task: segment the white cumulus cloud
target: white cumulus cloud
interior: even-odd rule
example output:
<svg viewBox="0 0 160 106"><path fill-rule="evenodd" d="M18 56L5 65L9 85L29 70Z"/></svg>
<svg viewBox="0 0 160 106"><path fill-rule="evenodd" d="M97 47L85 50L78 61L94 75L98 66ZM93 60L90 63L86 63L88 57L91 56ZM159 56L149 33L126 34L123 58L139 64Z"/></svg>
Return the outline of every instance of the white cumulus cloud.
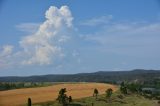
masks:
<svg viewBox="0 0 160 106"><path fill-rule="evenodd" d="M50 8L46 11L45 16L46 20L40 24L35 24L29 23L18 25L17 28L27 31L31 30L32 34L31 32L30 35L25 36L19 41L19 45L20 49L16 50L18 51L13 52L13 46L9 45L7 45L0 49L0 66L3 67L14 66L28 65L46 65L51 64L58 59L60 59L65 56L63 49L64 43L70 39L70 35L73 30L73 27L72 22L73 18L70 9L69 10L68 6L62 6L59 8L58 8L54 6L50 6ZM34 31L32 31L32 28L34 28Z"/></svg>
<svg viewBox="0 0 160 106"><path fill-rule="evenodd" d="M24 37L20 42L20 46L24 49L24 53L29 56L29 58L24 60L23 63L24 64L50 64L54 58L54 57L59 56L60 56L64 53L61 52L61 43L62 43L68 39L67 34L66 36L68 30L72 29L72 22L73 18L71 13L68 7L66 6L62 6L59 10L57 7L53 6L52 6L46 11L45 16L46 20L41 24L39 28L34 34L27 36Z"/></svg>

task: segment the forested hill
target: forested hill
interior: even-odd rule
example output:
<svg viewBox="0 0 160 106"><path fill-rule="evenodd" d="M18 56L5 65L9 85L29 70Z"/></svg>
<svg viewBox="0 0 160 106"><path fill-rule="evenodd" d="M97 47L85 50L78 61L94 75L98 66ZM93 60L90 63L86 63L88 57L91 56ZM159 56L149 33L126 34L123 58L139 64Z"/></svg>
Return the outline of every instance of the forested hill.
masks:
<svg viewBox="0 0 160 106"><path fill-rule="evenodd" d="M66 74L48 75L30 76L24 77L14 76L4 77L0 77L0 82L113 82L113 83L126 80L127 81L132 81L136 80L141 81L146 81L160 79L160 70L151 70L135 69L137 70L125 71L101 71L92 73L88 73L70 74Z"/></svg>

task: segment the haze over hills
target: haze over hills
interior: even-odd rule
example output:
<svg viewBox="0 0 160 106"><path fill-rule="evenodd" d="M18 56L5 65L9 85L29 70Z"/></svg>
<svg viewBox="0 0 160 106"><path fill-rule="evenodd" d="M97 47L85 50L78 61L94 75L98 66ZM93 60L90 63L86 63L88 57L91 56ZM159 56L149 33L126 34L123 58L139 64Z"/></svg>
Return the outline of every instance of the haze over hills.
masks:
<svg viewBox="0 0 160 106"><path fill-rule="evenodd" d="M160 77L160 70L150 70L138 69L134 69L136 70L126 71L100 71L91 73L87 73L69 74L57 74L41 75L29 76L25 77L17 76L12 76L0 77L0 81L3 82L112 82L114 83L120 81L135 81L133 80L145 81L159 79Z"/></svg>

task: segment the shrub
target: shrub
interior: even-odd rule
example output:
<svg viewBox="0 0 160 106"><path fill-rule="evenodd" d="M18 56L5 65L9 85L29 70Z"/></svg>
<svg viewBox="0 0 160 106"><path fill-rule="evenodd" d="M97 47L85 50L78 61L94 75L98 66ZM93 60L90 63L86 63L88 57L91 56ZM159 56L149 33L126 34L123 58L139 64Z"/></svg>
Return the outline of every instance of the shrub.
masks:
<svg viewBox="0 0 160 106"><path fill-rule="evenodd" d="M28 98L28 106L31 106L32 105L31 100L31 98Z"/></svg>
<svg viewBox="0 0 160 106"><path fill-rule="evenodd" d="M96 97L97 100L98 93L99 93L97 89L95 87L93 95L94 96Z"/></svg>

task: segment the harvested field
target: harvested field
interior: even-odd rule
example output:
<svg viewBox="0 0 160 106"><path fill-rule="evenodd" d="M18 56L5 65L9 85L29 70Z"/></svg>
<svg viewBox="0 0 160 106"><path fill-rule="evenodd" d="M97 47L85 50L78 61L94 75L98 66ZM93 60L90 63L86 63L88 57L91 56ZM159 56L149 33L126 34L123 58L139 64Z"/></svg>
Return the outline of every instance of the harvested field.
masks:
<svg viewBox="0 0 160 106"><path fill-rule="evenodd" d="M86 97L92 96L93 92L93 91L96 87L98 89L100 94L106 93L105 92L105 90L109 88L112 88L114 91L117 90L117 87L113 85L100 83L77 83L73 84L60 84L46 87L32 88L17 89L13 90L5 91L0 91L0 106L17 106L22 105L27 103L27 100L29 96L32 100L32 103L35 103L55 100L57 98L58 92L61 88L65 88L67 89L67 93L68 97L70 94L74 100L75 99Z"/></svg>

